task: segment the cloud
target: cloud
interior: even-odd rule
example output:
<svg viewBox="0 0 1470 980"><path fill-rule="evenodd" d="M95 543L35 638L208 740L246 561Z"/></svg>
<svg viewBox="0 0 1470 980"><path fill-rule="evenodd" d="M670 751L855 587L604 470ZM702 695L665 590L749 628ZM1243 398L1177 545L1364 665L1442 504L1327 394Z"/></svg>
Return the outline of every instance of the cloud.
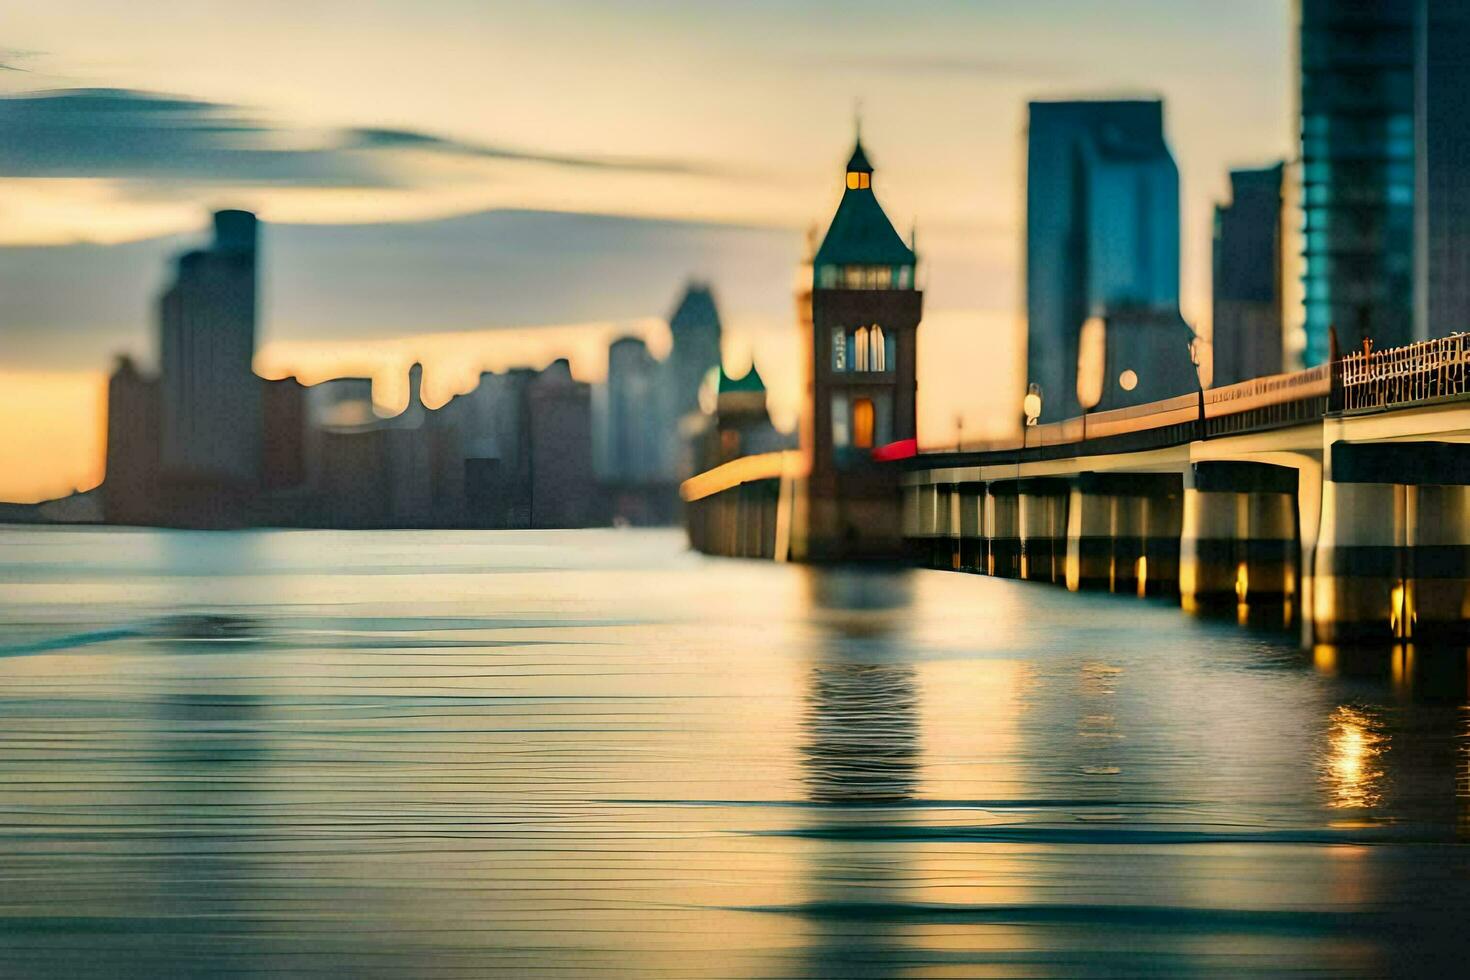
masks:
<svg viewBox="0 0 1470 980"><path fill-rule="evenodd" d="M390 172L374 163L331 147L281 148L270 144L282 135L278 129L251 119L236 107L197 100L122 89L70 89L26 93L0 98L0 177L97 177L244 184L279 184L333 186L385 185L391 182Z"/></svg>
<svg viewBox="0 0 1470 980"><path fill-rule="evenodd" d="M40 54L40 52L18 49L0 48L0 71L22 72L29 73L31 69L23 67L17 63L32 58Z"/></svg>
<svg viewBox="0 0 1470 980"><path fill-rule="evenodd" d="M566 167L680 174L706 174L714 172L712 168L681 161L644 158L556 155L455 140L415 131L385 128L358 128L343 131L349 145L367 149L397 148L437 152L466 157L545 164Z"/></svg>
<svg viewBox="0 0 1470 980"><path fill-rule="evenodd" d="M337 187L390 187L414 182L406 151L430 152L470 159L665 173L699 173L701 168L684 162L562 155L466 142L411 130L362 128L310 133L284 128L256 118L238 106L128 89L62 89L0 97L0 177L57 177L116 178L167 184L181 183Z"/></svg>

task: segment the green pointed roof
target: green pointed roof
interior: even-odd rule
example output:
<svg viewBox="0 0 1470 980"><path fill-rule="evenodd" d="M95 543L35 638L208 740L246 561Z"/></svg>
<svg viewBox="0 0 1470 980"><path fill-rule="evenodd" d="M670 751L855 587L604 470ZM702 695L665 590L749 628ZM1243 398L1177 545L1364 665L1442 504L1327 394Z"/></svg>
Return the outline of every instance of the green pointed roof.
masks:
<svg viewBox="0 0 1470 980"><path fill-rule="evenodd" d="M766 387L753 362L747 373L741 377L735 378L726 373L721 366L718 391L722 393L735 392L766 392Z"/></svg>
<svg viewBox="0 0 1470 980"><path fill-rule="evenodd" d="M915 253L901 238L878 203L870 187L862 188L847 188L814 260L816 265L913 265L916 261ZM871 173L872 169L859 140L845 172Z"/></svg>

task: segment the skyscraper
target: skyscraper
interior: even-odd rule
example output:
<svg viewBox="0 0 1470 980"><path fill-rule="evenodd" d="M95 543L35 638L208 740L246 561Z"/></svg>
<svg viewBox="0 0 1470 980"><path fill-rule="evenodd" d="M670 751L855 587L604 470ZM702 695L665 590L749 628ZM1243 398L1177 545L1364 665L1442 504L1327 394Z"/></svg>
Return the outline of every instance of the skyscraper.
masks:
<svg viewBox="0 0 1470 980"><path fill-rule="evenodd" d="M1470 329L1470 4L1462 0L1416 0L1416 159L1415 208L1416 214L1415 339L1425 339Z"/></svg>
<svg viewBox="0 0 1470 980"><path fill-rule="evenodd" d="M159 386L157 380L143 376L130 357L122 356L109 379L104 499L104 514L110 524L150 524L163 517L158 493L159 437Z"/></svg>
<svg viewBox="0 0 1470 980"><path fill-rule="evenodd" d="M672 348L666 363L667 383L670 399L669 407L676 420L699 409L699 388L710 369L721 364L721 323L710 287L703 282L690 282L669 322L672 339Z"/></svg>
<svg viewBox="0 0 1470 980"><path fill-rule="evenodd" d="M526 386L526 418L529 424L530 484L530 526L537 528L583 527L598 521L601 509L592 462L591 387L573 378L567 359L557 359Z"/></svg>
<svg viewBox="0 0 1470 980"><path fill-rule="evenodd" d="M644 341L635 337L623 337L609 346L606 391L606 408L602 426L604 446L602 466L604 478L615 484L645 484L660 478L663 474L665 450L670 440L666 414L659 411L657 396L659 364L650 354Z"/></svg>
<svg viewBox="0 0 1470 980"><path fill-rule="evenodd" d="M1072 417L1080 412L1077 390L1078 343L1082 326L1090 317L1107 315L1115 307L1177 311L1179 294L1179 174L1164 138L1162 102L1155 101L1032 102L1029 107L1027 182L1027 253L1028 381L1042 387L1044 420ZM1169 380L1187 388L1194 383L1188 377Z"/></svg>
<svg viewBox="0 0 1470 980"><path fill-rule="evenodd" d="M1301 206L1304 241L1304 365L1322 364L1330 355L1330 331L1334 329L1343 348L1356 348L1368 337L1380 348L1408 343L1413 336L1415 141L1415 0L1297 0L1300 20Z"/></svg>
<svg viewBox="0 0 1470 980"><path fill-rule="evenodd" d="M1283 165L1263 169L1231 171L1231 199L1215 207L1213 251L1213 324L1214 385L1221 386L1283 371L1282 245Z"/></svg>
<svg viewBox="0 0 1470 980"><path fill-rule="evenodd" d="M209 488L228 487L244 490L254 488L260 479L262 455L262 418L261 383L252 370L257 324L257 222L253 213L223 210L214 215L214 241L209 248L187 252L178 259L175 279L160 298L161 467L164 476L176 486L201 488L200 500L209 499Z"/></svg>

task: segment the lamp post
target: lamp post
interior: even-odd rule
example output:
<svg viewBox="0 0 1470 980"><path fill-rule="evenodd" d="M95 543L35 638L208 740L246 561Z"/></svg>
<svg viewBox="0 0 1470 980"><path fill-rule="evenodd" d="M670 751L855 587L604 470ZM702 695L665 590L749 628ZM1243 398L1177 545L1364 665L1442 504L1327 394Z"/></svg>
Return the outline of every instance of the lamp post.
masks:
<svg viewBox="0 0 1470 980"><path fill-rule="evenodd" d="M1197 389L1198 405L1197 421L1198 437L1204 439L1206 432L1205 403L1204 387L1200 371L1201 363L1200 346L1206 342L1186 321L1184 326L1189 330L1190 338L1187 342L1191 362L1194 368Z"/></svg>
<svg viewBox="0 0 1470 980"><path fill-rule="evenodd" d="M1037 424L1043 408L1042 390L1038 384L1030 383L1026 394L1023 400L1023 413L1024 419L1022 457L1027 447L1027 430ZM1017 469L1017 477L1019 480L1021 460L1018 456Z"/></svg>

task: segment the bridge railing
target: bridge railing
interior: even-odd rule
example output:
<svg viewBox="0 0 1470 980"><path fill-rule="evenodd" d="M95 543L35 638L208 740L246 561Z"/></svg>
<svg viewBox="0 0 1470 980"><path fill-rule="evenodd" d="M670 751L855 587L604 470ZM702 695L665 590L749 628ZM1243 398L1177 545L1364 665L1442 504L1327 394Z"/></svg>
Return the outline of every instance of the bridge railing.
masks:
<svg viewBox="0 0 1470 980"><path fill-rule="evenodd" d="M1335 393L1333 409L1347 412L1368 411L1470 393L1470 335L1459 334L1396 348L1351 353L1340 358L1340 388Z"/></svg>

